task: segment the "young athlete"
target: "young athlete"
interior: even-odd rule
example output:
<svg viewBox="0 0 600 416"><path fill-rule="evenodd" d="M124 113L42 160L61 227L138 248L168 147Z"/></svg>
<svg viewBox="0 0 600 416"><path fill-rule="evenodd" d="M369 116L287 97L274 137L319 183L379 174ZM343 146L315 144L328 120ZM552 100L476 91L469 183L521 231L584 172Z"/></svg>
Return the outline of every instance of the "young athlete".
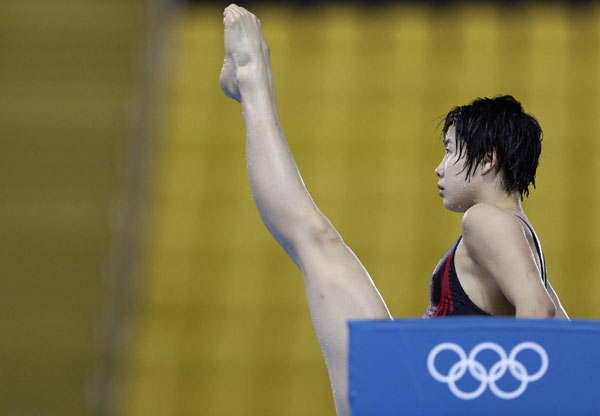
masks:
<svg viewBox="0 0 600 416"><path fill-rule="evenodd" d="M521 196L534 181L540 149L541 130L535 120L523 112L519 103L511 97L477 100L469 105L455 108L448 115L443 129L446 154L435 172L439 179L438 187L446 208L464 213L462 235L438 265L431 282L431 303L425 317L459 314L486 314L525 317L567 317L547 279L541 247L521 206ZM347 320L352 319L392 319L389 311L366 270L329 221L314 203L301 178L280 125L270 64L270 51L262 33L260 20L243 8L231 4L224 12L225 40L225 59L219 82L225 94L241 103L245 123L247 167L252 193L260 215L267 228L302 272L311 316L327 364L338 415L348 415L350 411L347 395Z"/></svg>
<svg viewBox="0 0 600 416"><path fill-rule="evenodd" d="M467 105L454 108L447 116L443 127L445 155L435 172L439 179L438 188L446 208L458 212L463 212L462 235L446 254L434 272L431 283L430 304L424 317L455 315L504 315L520 317L556 317L567 318L566 314L548 280L544 258L539 241L521 205L522 196L529 194L528 186L535 183L535 175L541 150L542 131L537 121L523 111L520 103L510 96L478 99Z"/></svg>

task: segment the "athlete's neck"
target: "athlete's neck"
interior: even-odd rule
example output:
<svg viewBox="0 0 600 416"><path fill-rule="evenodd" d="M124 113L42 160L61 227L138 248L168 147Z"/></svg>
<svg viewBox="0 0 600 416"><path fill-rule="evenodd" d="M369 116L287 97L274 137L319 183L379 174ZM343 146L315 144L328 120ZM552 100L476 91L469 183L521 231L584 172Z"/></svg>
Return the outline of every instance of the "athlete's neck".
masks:
<svg viewBox="0 0 600 416"><path fill-rule="evenodd" d="M512 213L524 219L528 219L527 218L523 209L520 194L517 192L507 193L503 191L501 192L495 192L491 194L486 195L477 202L480 203L485 203L496 206L502 209Z"/></svg>

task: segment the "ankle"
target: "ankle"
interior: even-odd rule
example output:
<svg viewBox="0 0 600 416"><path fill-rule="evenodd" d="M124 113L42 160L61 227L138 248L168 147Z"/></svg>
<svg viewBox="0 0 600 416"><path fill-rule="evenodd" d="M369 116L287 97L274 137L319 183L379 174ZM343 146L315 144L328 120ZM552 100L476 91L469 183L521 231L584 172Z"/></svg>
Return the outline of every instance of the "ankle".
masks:
<svg viewBox="0 0 600 416"><path fill-rule="evenodd" d="M236 69L236 78L238 87L241 92L251 93L254 91L259 91L265 88L268 92L268 76L263 69L262 71L254 65L246 65Z"/></svg>

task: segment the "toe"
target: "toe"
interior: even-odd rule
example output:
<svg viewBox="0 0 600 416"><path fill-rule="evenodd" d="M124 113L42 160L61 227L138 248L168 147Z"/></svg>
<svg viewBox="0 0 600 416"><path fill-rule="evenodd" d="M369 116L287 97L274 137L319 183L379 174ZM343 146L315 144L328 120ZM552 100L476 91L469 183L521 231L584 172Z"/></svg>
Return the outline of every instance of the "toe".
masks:
<svg viewBox="0 0 600 416"><path fill-rule="evenodd" d="M235 6L235 4L231 4L225 8L223 13L224 15L225 16L233 10Z"/></svg>
<svg viewBox="0 0 600 416"><path fill-rule="evenodd" d="M223 21L224 25L226 28L233 24L235 20L233 13L229 12L226 11L224 15Z"/></svg>
<svg viewBox="0 0 600 416"><path fill-rule="evenodd" d="M235 21L239 19L241 14L240 11L240 7L234 4L232 4L226 8L224 12L224 22L225 26L229 26L233 24Z"/></svg>

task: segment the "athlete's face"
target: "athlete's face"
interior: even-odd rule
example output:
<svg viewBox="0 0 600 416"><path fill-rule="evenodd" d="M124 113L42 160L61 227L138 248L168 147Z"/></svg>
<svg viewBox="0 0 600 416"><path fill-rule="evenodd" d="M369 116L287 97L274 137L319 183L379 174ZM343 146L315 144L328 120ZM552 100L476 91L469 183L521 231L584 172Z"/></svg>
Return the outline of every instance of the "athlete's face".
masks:
<svg viewBox="0 0 600 416"><path fill-rule="evenodd" d="M441 162L435 169L435 173L439 179L438 182L439 195L443 198L444 207L452 211L461 212L465 211L474 204L474 184L466 179L466 169L464 169L466 158L465 151L459 159L454 126L451 126L448 130L444 142L445 154Z"/></svg>

